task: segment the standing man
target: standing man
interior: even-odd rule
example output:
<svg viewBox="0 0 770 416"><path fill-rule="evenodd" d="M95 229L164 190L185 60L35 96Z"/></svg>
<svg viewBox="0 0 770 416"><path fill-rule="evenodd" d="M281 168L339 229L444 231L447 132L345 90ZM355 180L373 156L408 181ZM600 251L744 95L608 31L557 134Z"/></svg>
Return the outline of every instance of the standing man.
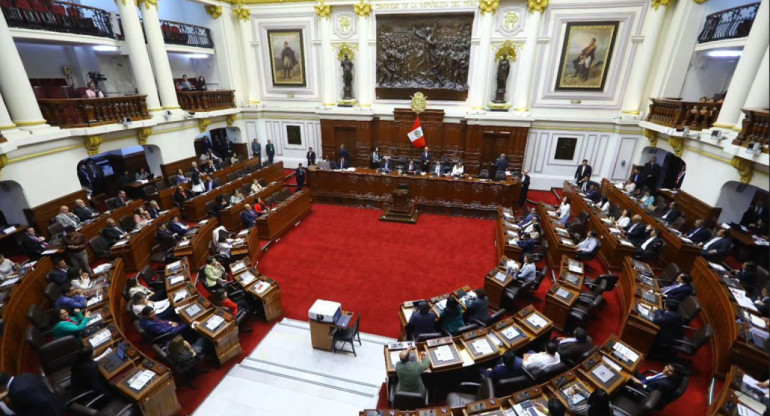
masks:
<svg viewBox="0 0 770 416"><path fill-rule="evenodd" d="M295 172L295 176L298 187L298 191L302 189L304 185L306 177L306 171L302 164L300 162Z"/></svg>
<svg viewBox="0 0 770 416"><path fill-rule="evenodd" d="M581 190L586 191L586 187L590 179L592 172L592 167L588 164L588 160L584 159L581 165L576 169L575 176L576 183L581 187Z"/></svg>
<svg viewBox="0 0 770 416"><path fill-rule="evenodd" d="M77 269L79 268L86 271L90 274L93 274L88 261L88 255L86 251L86 248L88 241L84 235L78 232L74 227L70 226L65 229L67 234L62 240L62 244L65 248L65 252L69 261L69 264Z"/></svg>
<svg viewBox="0 0 770 416"><path fill-rule="evenodd" d="M507 170L508 166L508 161L506 155L502 152L499 157L495 160L494 164L495 172L495 177L497 177L497 172L503 172Z"/></svg>
<svg viewBox="0 0 770 416"><path fill-rule="evenodd" d="M255 158L260 158L261 161L261 145L258 140L257 138L254 138L251 144L252 153L252 157Z"/></svg>
<svg viewBox="0 0 770 416"><path fill-rule="evenodd" d="M683 165L675 180L673 187L674 190L677 190L681 188L684 179L686 175L686 165Z"/></svg>
<svg viewBox="0 0 770 416"><path fill-rule="evenodd" d="M308 166L308 167L316 164L316 155L312 147L309 147L307 152L306 155Z"/></svg>
<svg viewBox="0 0 770 416"><path fill-rule="evenodd" d="M430 151L429 150L428 146L425 146L422 153L421 154L421 165L422 163L421 169L424 173L428 171L430 166L430 162L432 155Z"/></svg>
<svg viewBox="0 0 770 416"><path fill-rule="evenodd" d="M652 156L648 162L644 166L643 171L645 179L645 185L651 190L656 189L661 168L656 162L657 160L655 156Z"/></svg>
<svg viewBox="0 0 770 416"><path fill-rule="evenodd" d="M265 149L268 157L268 162L271 166L273 163L274 156L275 154L275 150L274 145L273 145L271 140L268 139Z"/></svg>
<svg viewBox="0 0 770 416"><path fill-rule="evenodd" d="M521 180L521 184L520 199L519 203L521 207L525 206L527 199L528 190L530 185L530 178L528 170L524 170Z"/></svg>
<svg viewBox="0 0 770 416"><path fill-rule="evenodd" d="M340 167L342 170L343 161L342 163L343 159L348 162L350 160L350 156L349 152L345 149L345 145L343 144L342 144L338 153L338 158L340 162Z"/></svg>

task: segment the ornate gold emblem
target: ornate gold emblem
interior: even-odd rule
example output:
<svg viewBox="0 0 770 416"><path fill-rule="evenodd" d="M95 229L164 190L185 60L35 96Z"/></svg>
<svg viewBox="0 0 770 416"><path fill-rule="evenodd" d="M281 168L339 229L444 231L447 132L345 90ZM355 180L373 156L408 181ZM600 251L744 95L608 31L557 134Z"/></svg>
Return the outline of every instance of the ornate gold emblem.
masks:
<svg viewBox="0 0 770 416"><path fill-rule="evenodd" d="M673 0L652 0L651 5L654 10L658 10L660 6L668 7L670 5L675 1Z"/></svg>
<svg viewBox="0 0 770 416"><path fill-rule="evenodd" d="M657 147L657 135L655 131L647 129L643 129L643 135L647 138L650 143L651 147Z"/></svg>
<svg viewBox="0 0 770 416"><path fill-rule="evenodd" d="M481 8L482 14L491 13L489 14L494 14L498 8L499 6L499 0L480 0L479 5L480 10Z"/></svg>
<svg viewBox="0 0 770 416"><path fill-rule="evenodd" d="M206 131L208 127L211 123L211 120L209 119L203 119L203 118L198 120L199 127L199 131L202 133Z"/></svg>
<svg viewBox="0 0 770 416"><path fill-rule="evenodd" d="M418 115L426 110L427 106L427 97L421 92L417 92L412 96L411 103L411 109Z"/></svg>
<svg viewBox="0 0 770 416"><path fill-rule="evenodd" d="M548 6L549 4L549 0L528 0L527 4L530 13L537 12L543 13Z"/></svg>
<svg viewBox="0 0 770 416"><path fill-rule="evenodd" d="M344 42L339 45L337 57L339 61L342 61L345 55L346 56L347 55L350 60L354 60L355 55L354 50L352 50L355 48L346 42Z"/></svg>
<svg viewBox="0 0 770 416"><path fill-rule="evenodd" d="M354 13L360 17L369 17L372 11L372 7L371 4L365 2L365 0L360 0L360 2L359 3L354 5Z"/></svg>
<svg viewBox="0 0 770 416"><path fill-rule="evenodd" d="M149 9L151 5L156 7L157 9L158 5L158 1L160 0L136 0L137 4L137 6L141 5L141 3L145 3L146 10L147 9Z"/></svg>
<svg viewBox="0 0 770 416"><path fill-rule="evenodd" d="M231 114L226 116L226 122L229 127L232 127L233 124L236 119L236 114Z"/></svg>
<svg viewBox="0 0 770 416"><path fill-rule="evenodd" d="M146 127L137 130L137 137L139 145L146 145L148 140L148 138L152 133L152 128L150 127Z"/></svg>
<svg viewBox="0 0 770 416"><path fill-rule="evenodd" d="M515 27L519 20L519 16L518 12L513 11L509 11L504 14L503 20L503 24L506 30L511 30Z"/></svg>
<svg viewBox="0 0 770 416"><path fill-rule="evenodd" d="M84 144L87 150L87 154L90 156L93 156L99 153L100 146L103 142L103 137L99 135L92 136L86 136Z"/></svg>
<svg viewBox="0 0 770 416"><path fill-rule="evenodd" d="M346 16L340 16L338 20L338 26L339 32L343 34L347 34L350 32L351 28L351 22L350 17Z"/></svg>
<svg viewBox="0 0 770 416"><path fill-rule="evenodd" d="M738 172L741 183L747 184L750 182L753 175L753 162L746 159L741 158L735 155L731 160L731 166L735 168Z"/></svg>
<svg viewBox="0 0 770 416"><path fill-rule="evenodd" d="M325 1L321 1L318 5L314 6L315 11L317 15L321 18L329 18L331 15L332 11L332 7L324 2Z"/></svg>
<svg viewBox="0 0 770 416"><path fill-rule="evenodd" d="M247 21L245 20L249 20L250 16L250 10L242 7L237 8L233 9L233 14L237 19Z"/></svg>
<svg viewBox="0 0 770 416"><path fill-rule="evenodd" d="M681 157L684 151L684 139L685 138L681 137L670 136L669 139L669 144L672 148L674 150L674 154L678 157L682 158Z"/></svg>
<svg viewBox="0 0 770 416"><path fill-rule="evenodd" d="M216 19L220 17L222 15L223 11L222 6L208 5L204 7L206 11L212 18Z"/></svg>
<svg viewBox="0 0 770 416"><path fill-rule="evenodd" d="M517 57L517 48L521 47L521 43L515 43L511 40L507 40L501 44L497 51L495 55L495 61L500 61L505 54L509 61L516 61Z"/></svg>

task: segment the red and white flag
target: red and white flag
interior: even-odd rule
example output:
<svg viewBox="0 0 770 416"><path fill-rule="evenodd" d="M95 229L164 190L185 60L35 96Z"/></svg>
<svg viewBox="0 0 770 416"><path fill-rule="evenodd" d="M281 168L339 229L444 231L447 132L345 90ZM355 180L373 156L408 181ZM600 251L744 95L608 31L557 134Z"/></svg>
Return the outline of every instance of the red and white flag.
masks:
<svg viewBox="0 0 770 416"><path fill-rule="evenodd" d="M408 137L415 148L422 148L426 146L425 140L422 129L420 123L419 117L418 116L412 128L408 133Z"/></svg>

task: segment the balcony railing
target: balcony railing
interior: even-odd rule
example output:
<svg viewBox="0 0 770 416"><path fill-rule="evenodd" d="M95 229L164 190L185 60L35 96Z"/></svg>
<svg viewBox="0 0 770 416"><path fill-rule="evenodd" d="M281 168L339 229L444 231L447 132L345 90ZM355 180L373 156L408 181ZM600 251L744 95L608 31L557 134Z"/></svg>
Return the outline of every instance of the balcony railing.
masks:
<svg viewBox="0 0 770 416"><path fill-rule="evenodd" d="M177 94L179 104L183 110L196 112L220 110L231 108L235 108L234 95L234 90L215 90L213 91L178 91Z"/></svg>
<svg viewBox="0 0 770 416"><path fill-rule="evenodd" d="M752 143L759 143L762 148L762 152L768 153L768 145L770 145L770 131L768 128L768 120L770 113L767 109L743 109L745 116L742 126L742 130L733 142L736 145L747 147Z"/></svg>
<svg viewBox="0 0 770 416"><path fill-rule="evenodd" d="M66 128L87 127L117 123L128 117L134 120L150 119L146 104L146 95L132 95L128 96L88 99L41 99L37 100L43 116L49 124Z"/></svg>
<svg viewBox="0 0 770 416"><path fill-rule="evenodd" d="M117 39L123 37L116 34L113 30L110 17L110 13L104 10L67 2L55 1L27 0L0 0L0 4L9 26L31 29L81 34Z"/></svg>
<svg viewBox="0 0 770 416"><path fill-rule="evenodd" d="M678 129L688 127L692 130L700 130L710 128L717 119L722 103L714 102L690 102L678 100L664 99L651 99L652 102L650 106L647 121L657 124Z"/></svg>
<svg viewBox="0 0 770 416"><path fill-rule="evenodd" d="M210 31L208 28L173 21L161 20L161 29L163 34L164 42L168 44L180 45L207 48L212 48L214 47Z"/></svg>
<svg viewBox="0 0 770 416"><path fill-rule="evenodd" d="M698 43L703 43L722 40L740 38L748 36L750 30L754 20L760 3L755 3L721 11L707 16L702 30L698 38Z"/></svg>

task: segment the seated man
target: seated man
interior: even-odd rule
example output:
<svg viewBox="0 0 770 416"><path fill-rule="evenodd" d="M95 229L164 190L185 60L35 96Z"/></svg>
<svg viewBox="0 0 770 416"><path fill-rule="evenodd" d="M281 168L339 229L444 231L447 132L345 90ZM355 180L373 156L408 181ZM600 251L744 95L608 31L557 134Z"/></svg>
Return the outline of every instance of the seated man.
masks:
<svg viewBox="0 0 770 416"><path fill-rule="evenodd" d="M127 196L126 191L122 190L118 192L118 196L116 197L115 202L116 207L120 207L127 206L131 201Z"/></svg>
<svg viewBox="0 0 770 416"><path fill-rule="evenodd" d="M148 207L146 210L149 214L151 218L151 219L155 219L159 216L161 211L162 211L159 206L157 201L153 200L152 200L148 202Z"/></svg>
<svg viewBox="0 0 770 416"><path fill-rule="evenodd" d="M256 219L258 218L258 214L254 211L250 204L246 203L243 207L241 214L241 218L242 222L244 228L251 228L255 226Z"/></svg>
<svg viewBox="0 0 770 416"><path fill-rule="evenodd" d="M85 309L87 302L87 300L83 293L67 282L64 286L61 293L54 306L57 309L66 309L70 310L81 309Z"/></svg>
<svg viewBox="0 0 770 416"><path fill-rule="evenodd" d="M413 160L409 160L406 171L410 174L417 174L420 172L420 168L418 164Z"/></svg>
<svg viewBox="0 0 770 416"><path fill-rule="evenodd" d="M40 375L28 373L24 373L13 376L5 372L0 372L0 397L4 397L3 407L8 407L13 413L2 411L3 414L15 414L21 416L61 416L64 412L65 407L62 399L52 392L46 384Z"/></svg>
<svg viewBox="0 0 770 416"><path fill-rule="evenodd" d="M677 220L682 215L680 211L676 202L672 201L669 205L667 209L665 210L661 216L661 218L666 224L670 224Z"/></svg>
<svg viewBox="0 0 770 416"><path fill-rule="evenodd" d="M101 214L92 208L88 207L82 199L76 199L75 204L74 213L82 222L90 220L97 217Z"/></svg>
<svg viewBox="0 0 770 416"><path fill-rule="evenodd" d="M717 232L716 236L703 245L700 255L709 261L715 262L722 261L728 253L732 245L730 239L727 235L727 230L720 228Z"/></svg>
<svg viewBox="0 0 770 416"><path fill-rule="evenodd" d="M642 259L648 260L649 259L654 259L659 253L663 245L663 241L658 235L657 229L650 227L649 234L648 238L635 250L635 255Z"/></svg>
<svg viewBox="0 0 770 416"><path fill-rule="evenodd" d="M519 270L514 274L514 281L517 283L522 283L532 281L536 278L536 266L534 262L534 256L531 254L525 254L523 257L523 264Z"/></svg>
<svg viewBox="0 0 770 416"><path fill-rule="evenodd" d="M579 361L583 354L590 350L594 346L591 338L583 328L578 327L574 329L571 337L562 337L556 338L558 345L557 351L559 354L561 362L565 363L571 360L574 362Z"/></svg>
<svg viewBox="0 0 770 416"><path fill-rule="evenodd" d="M598 188L596 184L592 183L589 186L588 190L586 192L586 197L595 203L600 201L601 197L601 195Z"/></svg>
<svg viewBox="0 0 770 416"><path fill-rule="evenodd" d="M145 306L140 313L140 326L147 334L149 336L154 339L166 334L170 334L167 339L170 339L177 335L183 334L189 327L185 324L180 324L175 322L162 320L156 316L155 309L151 306Z"/></svg>
<svg viewBox="0 0 770 416"><path fill-rule="evenodd" d="M116 221L112 218L108 218L106 222L106 227L100 231L100 235L108 241L111 247L113 245L127 234L124 230L117 225Z"/></svg>
<svg viewBox="0 0 770 416"><path fill-rule="evenodd" d="M24 235L21 239L21 247L25 254L32 260L36 260L40 258L45 250L47 245L45 241L45 237L37 236L34 227L27 227L25 231Z"/></svg>
<svg viewBox="0 0 770 416"><path fill-rule="evenodd" d="M530 253L534 252L535 248L535 241L532 237L530 233L524 232L521 237L516 243L522 250L523 253Z"/></svg>
<svg viewBox="0 0 770 416"><path fill-rule="evenodd" d="M204 274L203 285L209 290L224 288L227 284L226 278L227 276L227 272L223 266L212 256L207 257L207 265L203 268Z"/></svg>
<svg viewBox="0 0 770 416"><path fill-rule="evenodd" d="M684 369L678 364L669 364L664 367L661 373L648 377L638 373L630 380L635 384L642 387L647 392L651 392L657 390L661 392L661 400L664 406L675 400L674 394L682 379L685 373Z"/></svg>
<svg viewBox="0 0 770 416"><path fill-rule="evenodd" d="M508 350L497 362L492 368L482 368L481 372L482 376L490 378L495 382L499 380L516 377L522 375L522 359L516 356L512 350Z"/></svg>
<svg viewBox="0 0 770 416"><path fill-rule="evenodd" d="M675 284L662 288L661 292L666 299L672 299L680 302L687 297L694 294L694 289L691 282L692 278L689 273L683 272L677 275Z"/></svg>
<svg viewBox="0 0 770 416"><path fill-rule="evenodd" d="M521 228L525 228L530 225L533 219L537 217L537 211L535 207L532 207L526 216L525 216L519 221L517 225Z"/></svg>
<svg viewBox="0 0 770 416"><path fill-rule="evenodd" d="M380 164L380 166L379 170L382 172L388 173L392 171L393 166L389 156L385 155L387 156L384 156Z"/></svg>
<svg viewBox="0 0 770 416"><path fill-rule="evenodd" d="M756 308L760 315L766 317L766 318L770 317L770 291L767 287L763 287L760 294L754 302Z"/></svg>
<svg viewBox="0 0 770 416"><path fill-rule="evenodd" d="M74 214L69 212L69 208L66 206L61 206L59 210L59 214L56 215L55 220L65 228L71 226L77 228L81 224L81 220L78 216Z"/></svg>
<svg viewBox="0 0 770 416"><path fill-rule="evenodd" d="M411 358L412 349L406 349L401 352L399 356L400 361L396 363L395 368L398 378L398 382L396 386L396 391L411 392L423 394L425 390L421 375L421 373L430 367L430 360L424 351L420 355L421 361L412 361ZM416 350L413 351L416 355Z"/></svg>
<svg viewBox="0 0 770 416"><path fill-rule="evenodd" d="M54 261L54 267L52 271L48 273L47 280L51 282L55 283L61 287L70 282L69 275L69 270L66 261L62 258L59 259Z"/></svg>
<svg viewBox="0 0 770 416"><path fill-rule="evenodd" d="M437 332L436 324L437 320L437 316L433 312L429 303L425 301L422 301L417 304L415 312L411 316L407 325L408 330L412 336L414 340L421 334Z"/></svg>
<svg viewBox="0 0 770 416"><path fill-rule="evenodd" d="M711 233L709 229L704 226L704 219L697 219L694 223L694 228L688 232L685 236L689 239L694 243L703 243L709 241L711 238Z"/></svg>
<svg viewBox="0 0 770 416"><path fill-rule="evenodd" d="M645 241L646 237L646 225L642 221L642 217L639 215L634 215L631 220L631 222L626 230L622 232L623 236L636 246L641 245Z"/></svg>
<svg viewBox="0 0 770 416"><path fill-rule="evenodd" d="M665 310L655 310L653 322L660 327L659 331L654 341L653 350L658 349L657 353L666 353L674 341L682 338L682 331L683 319L679 309L679 302L673 299L666 301Z"/></svg>
<svg viewBox="0 0 770 416"><path fill-rule="evenodd" d="M599 243L596 237L596 231L592 230L587 233L586 238L578 244L577 248L577 252L583 255L588 255L586 254L592 253Z"/></svg>
<svg viewBox="0 0 770 416"><path fill-rule="evenodd" d="M481 288L473 290L477 297L466 300L466 309L464 319L467 324L471 323L473 319L480 321L486 325L490 318L488 307L489 304L486 292Z"/></svg>
<svg viewBox="0 0 770 416"><path fill-rule="evenodd" d="M170 221L168 225L168 230L176 234L180 237L184 236L189 230L188 226L180 221L178 216L173 216Z"/></svg>
<svg viewBox="0 0 770 416"><path fill-rule="evenodd" d="M172 238L177 241L181 239L177 234L170 231L167 224L160 222L162 223L158 224L158 229L156 235L159 239L162 236L164 236Z"/></svg>
<svg viewBox="0 0 770 416"><path fill-rule="evenodd" d="M523 355L522 363L522 367L531 373L538 373L548 371L553 366L560 363L560 357L558 351L558 347L557 343L553 341L550 341L546 344L545 351L538 353L529 352Z"/></svg>

